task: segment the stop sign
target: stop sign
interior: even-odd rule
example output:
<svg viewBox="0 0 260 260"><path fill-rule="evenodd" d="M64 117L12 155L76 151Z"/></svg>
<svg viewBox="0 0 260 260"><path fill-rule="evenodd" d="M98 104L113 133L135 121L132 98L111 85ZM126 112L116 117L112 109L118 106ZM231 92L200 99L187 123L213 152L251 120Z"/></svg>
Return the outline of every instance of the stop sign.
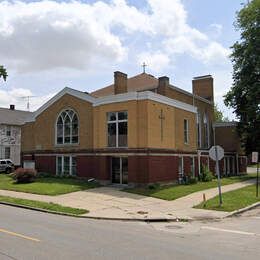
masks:
<svg viewBox="0 0 260 260"><path fill-rule="evenodd" d="M209 151L209 156L212 160L216 161L218 157L218 160L221 160L224 156L224 150L221 146L217 145L218 146L212 146L210 150Z"/></svg>

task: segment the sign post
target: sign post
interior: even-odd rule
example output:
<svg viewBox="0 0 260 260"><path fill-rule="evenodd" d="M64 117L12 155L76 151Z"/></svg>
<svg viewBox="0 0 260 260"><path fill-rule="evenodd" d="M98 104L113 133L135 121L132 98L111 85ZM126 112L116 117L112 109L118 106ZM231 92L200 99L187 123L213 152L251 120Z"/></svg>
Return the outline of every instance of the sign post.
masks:
<svg viewBox="0 0 260 260"><path fill-rule="evenodd" d="M252 152L252 161L253 163L257 163L257 172L256 187L256 197L258 197L259 183L259 167L258 156L258 152Z"/></svg>
<svg viewBox="0 0 260 260"><path fill-rule="evenodd" d="M221 206L223 201L222 201L221 184L220 177L219 164L219 160L221 160L224 156L224 150L221 146L217 145L216 146L212 146L210 150L209 151L209 155L212 160L216 161L216 169L218 180L219 199L220 206Z"/></svg>

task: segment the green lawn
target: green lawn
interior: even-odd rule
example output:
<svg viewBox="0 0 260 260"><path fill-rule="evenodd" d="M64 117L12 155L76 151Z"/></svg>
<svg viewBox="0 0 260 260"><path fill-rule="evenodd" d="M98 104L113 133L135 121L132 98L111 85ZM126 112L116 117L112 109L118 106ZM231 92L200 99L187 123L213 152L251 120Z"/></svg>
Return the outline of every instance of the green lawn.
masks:
<svg viewBox="0 0 260 260"><path fill-rule="evenodd" d="M5 202L19 205L32 207L35 208L43 209L52 211L62 213L77 215L81 215L87 213L88 213L88 211L84 209L73 208L69 207L62 206L58 204L45 202L31 200L15 198L6 196L0 196L0 202Z"/></svg>
<svg viewBox="0 0 260 260"><path fill-rule="evenodd" d="M157 198L167 200L174 200L181 197L188 195L195 192L211 188L217 187L217 179L212 180L214 181L208 182L198 182L197 184L183 185L178 185L178 184L163 186L153 189L149 189L148 187L142 188L126 188L124 191L137 194L154 197ZM247 174L249 175L244 175L225 178L222 179L221 182L222 185L226 185L255 178L257 174Z"/></svg>
<svg viewBox="0 0 260 260"><path fill-rule="evenodd" d="M257 164L253 164L251 165L246 166L252 168L257 168ZM259 167L260 167L260 166L259 165Z"/></svg>
<svg viewBox="0 0 260 260"><path fill-rule="evenodd" d="M254 203L259 202L260 202L260 195L257 199L256 194L256 187L255 185L251 185L246 187L232 191L228 192L222 194L223 202L222 206L220 208L219 203L219 197L217 196L207 201L205 206L204 208L204 203L198 204L200 205L195 206L195 208L206 209L224 211L230 212L236 210L246 207Z"/></svg>
<svg viewBox="0 0 260 260"><path fill-rule="evenodd" d="M71 178L56 178L52 177L44 178L38 178L32 183L22 184L18 184L14 183L13 179L8 175L0 174L0 189L7 190L18 191L37 194L46 195L58 195L77 191L84 190L92 188L97 187L97 183L89 183L85 181Z"/></svg>

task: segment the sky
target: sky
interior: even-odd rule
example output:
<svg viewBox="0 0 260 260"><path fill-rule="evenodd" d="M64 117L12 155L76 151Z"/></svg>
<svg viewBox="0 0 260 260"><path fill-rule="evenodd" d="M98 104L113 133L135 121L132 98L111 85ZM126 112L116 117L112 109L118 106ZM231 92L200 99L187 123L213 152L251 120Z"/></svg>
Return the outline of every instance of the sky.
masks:
<svg viewBox="0 0 260 260"><path fill-rule="evenodd" d="M50 0L38 1L28 1L0 1L0 64L6 67L9 75L6 82L0 80L0 107L7 107L11 104L15 104L17 109L26 110L27 102L26 96L30 96L30 108L32 112L66 86L83 91L90 92L113 83L113 72L118 70L127 73L129 77L133 76L142 72L141 65L144 61L147 65L146 72L157 77L166 76L170 77L170 83L191 92L192 77L211 74L214 80L215 101L220 109L231 119L236 119L231 109L226 108L223 103L223 95L228 91L232 84L232 65L229 58L231 51L230 47L239 39L239 32L235 30L234 25L236 14L246 0L220 0L216 1L202 0L115 0L55 1Z"/></svg>

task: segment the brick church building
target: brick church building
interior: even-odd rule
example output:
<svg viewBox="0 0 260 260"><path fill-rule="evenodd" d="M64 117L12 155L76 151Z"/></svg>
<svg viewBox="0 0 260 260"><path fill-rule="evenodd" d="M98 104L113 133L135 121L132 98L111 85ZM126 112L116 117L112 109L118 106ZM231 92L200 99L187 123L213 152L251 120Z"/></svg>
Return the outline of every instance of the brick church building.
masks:
<svg viewBox="0 0 260 260"><path fill-rule="evenodd" d="M146 72L130 78L124 73L117 71L114 75L114 84L91 93L83 92L66 87L31 115L31 119L22 126L22 159L25 165L33 165L37 170L60 175L66 174L89 178L94 178L104 183L133 184L142 184L158 182L172 182L180 179L187 174L196 176L200 173L201 165L207 165L214 173L216 164L208 158L208 149L215 143L223 146L225 150L225 155L220 164L221 172L225 175L245 172L246 159L239 145L239 141L234 130L236 123L214 123L214 96L213 79L211 75L196 77L192 80L192 94L171 84L168 77L156 78Z"/></svg>

